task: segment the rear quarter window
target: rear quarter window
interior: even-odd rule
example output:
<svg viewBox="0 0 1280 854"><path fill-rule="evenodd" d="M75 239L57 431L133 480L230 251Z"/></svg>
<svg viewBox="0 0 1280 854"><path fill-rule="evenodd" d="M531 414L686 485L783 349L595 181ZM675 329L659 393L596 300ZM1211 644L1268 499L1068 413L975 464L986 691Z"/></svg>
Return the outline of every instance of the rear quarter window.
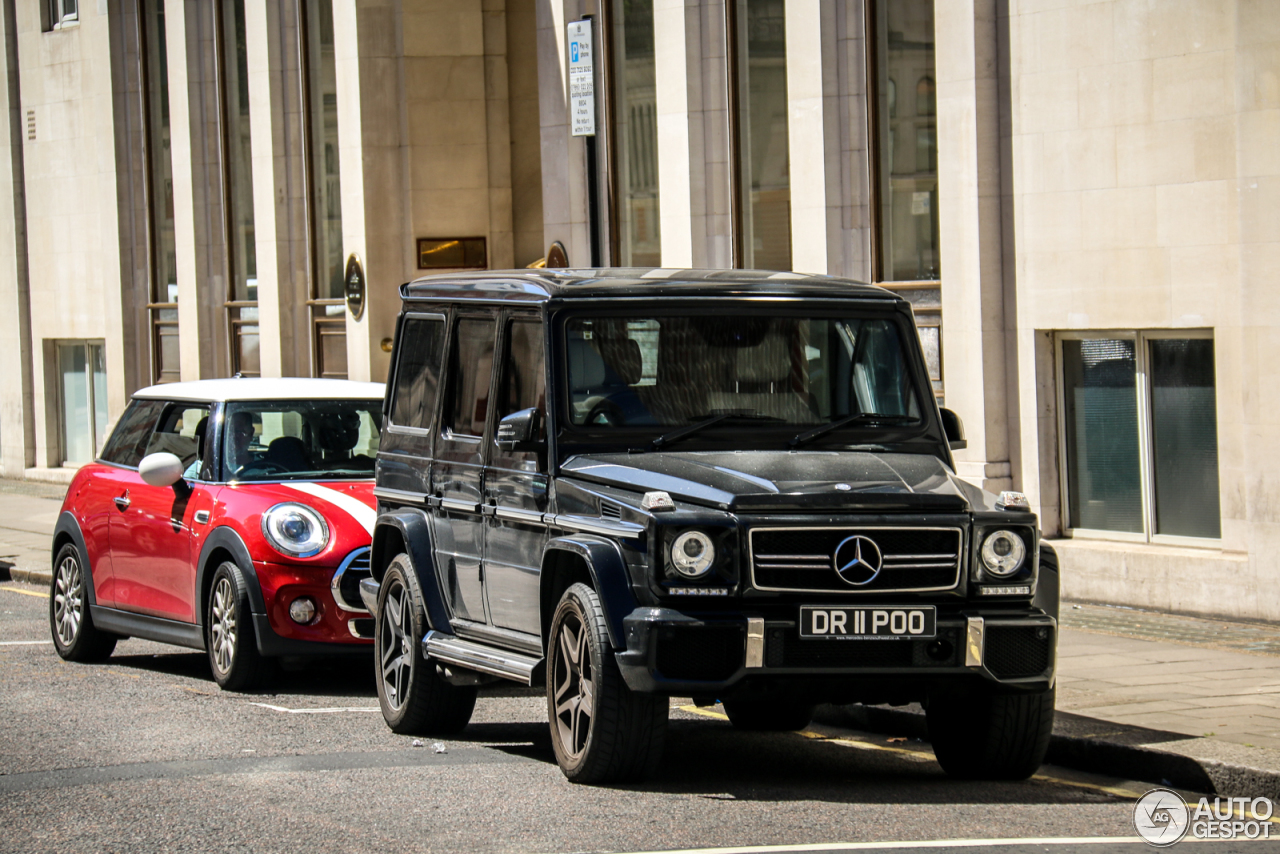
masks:
<svg viewBox="0 0 1280 854"><path fill-rule="evenodd" d="M417 316L409 315L403 322L390 411L390 421L393 426L422 429L430 429L433 425L443 357L444 331L444 318L440 316Z"/></svg>

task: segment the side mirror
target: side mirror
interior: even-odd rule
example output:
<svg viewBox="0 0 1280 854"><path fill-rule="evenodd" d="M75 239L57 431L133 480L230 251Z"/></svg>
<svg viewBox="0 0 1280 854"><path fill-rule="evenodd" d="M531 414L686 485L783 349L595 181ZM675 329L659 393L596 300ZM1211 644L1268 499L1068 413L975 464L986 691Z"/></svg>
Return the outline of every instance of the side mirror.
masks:
<svg viewBox="0 0 1280 854"><path fill-rule="evenodd" d="M139 466L139 474L143 481L149 485L159 487L172 486L180 481L186 468L175 454L165 452L159 452L148 455L141 460Z"/></svg>
<svg viewBox="0 0 1280 854"><path fill-rule="evenodd" d="M539 449L541 443L536 442L540 420L540 413L535 407L512 413L502 418L498 424L496 442L500 450L508 452L530 451Z"/></svg>
<svg viewBox="0 0 1280 854"><path fill-rule="evenodd" d="M967 443L961 418L953 411L946 408L940 408L942 426L951 450L966 449Z"/></svg>

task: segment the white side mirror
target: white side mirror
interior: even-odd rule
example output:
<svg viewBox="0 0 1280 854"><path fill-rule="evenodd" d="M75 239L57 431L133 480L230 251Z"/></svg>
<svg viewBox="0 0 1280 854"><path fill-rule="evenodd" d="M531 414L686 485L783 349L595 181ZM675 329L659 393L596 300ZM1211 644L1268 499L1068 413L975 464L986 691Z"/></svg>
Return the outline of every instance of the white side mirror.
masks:
<svg viewBox="0 0 1280 854"><path fill-rule="evenodd" d="M181 461L176 455L166 452L160 452L148 455L141 460L139 466L139 474L143 481L149 485L160 487L172 486L182 478L185 468Z"/></svg>

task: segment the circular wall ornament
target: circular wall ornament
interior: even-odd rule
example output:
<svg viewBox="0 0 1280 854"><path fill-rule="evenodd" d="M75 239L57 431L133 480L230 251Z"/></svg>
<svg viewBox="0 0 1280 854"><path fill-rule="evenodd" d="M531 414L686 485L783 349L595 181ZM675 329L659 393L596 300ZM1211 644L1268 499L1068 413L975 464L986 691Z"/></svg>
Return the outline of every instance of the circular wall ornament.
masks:
<svg viewBox="0 0 1280 854"><path fill-rule="evenodd" d="M362 315L365 304L366 292L366 284L365 275L360 257L353 252L348 258L344 275L344 288L346 304L353 318L358 320Z"/></svg>

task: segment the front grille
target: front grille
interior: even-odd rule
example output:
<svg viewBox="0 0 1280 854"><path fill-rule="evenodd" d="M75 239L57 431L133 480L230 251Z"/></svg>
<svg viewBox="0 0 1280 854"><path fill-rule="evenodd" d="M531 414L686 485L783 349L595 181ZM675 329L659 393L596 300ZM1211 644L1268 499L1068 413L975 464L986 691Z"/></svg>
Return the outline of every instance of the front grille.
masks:
<svg viewBox="0 0 1280 854"><path fill-rule="evenodd" d="M1049 667L1053 645L1053 629L1048 626L994 626L987 624L985 636L984 663L991 673L1000 678L1013 678L1038 676Z"/></svg>
<svg viewBox="0 0 1280 854"><path fill-rule="evenodd" d="M370 548L364 547L351 552L340 566L335 575L332 589L335 599L347 611L367 611L359 593L359 584L361 580L371 577L370 560Z"/></svg>
<svg viewBox="0 0 1280 854"><path fill-rule="evenodd" d="M771 629L766 632L765 665L771 668L888 668L941 667L957 665L960 650L958 630L940 628L936 638L912 640L868 640L800 639L796 629Z"/></svg>
<svg viewBox="0 0 1280 854"><path fill-rule="evenodd" d="M955 587L959 579L963 539L958 528L758 528L750 531L753 579L755 587L764 590L821 592L874 592L944 590ZM851 584L836 572L834 554L842 541L859 534L873 541L882 556L882 570L869 582L859 585Z"/></svg>
<svg viewBox="0 0 1280 854"><path fill-rule="evenodd" d="M666 626L659 630L656 658L656 669L665 677L671 679L705 681L722 681L733 675L743 664L745 651L745 627L741 625Z"/></svg>

